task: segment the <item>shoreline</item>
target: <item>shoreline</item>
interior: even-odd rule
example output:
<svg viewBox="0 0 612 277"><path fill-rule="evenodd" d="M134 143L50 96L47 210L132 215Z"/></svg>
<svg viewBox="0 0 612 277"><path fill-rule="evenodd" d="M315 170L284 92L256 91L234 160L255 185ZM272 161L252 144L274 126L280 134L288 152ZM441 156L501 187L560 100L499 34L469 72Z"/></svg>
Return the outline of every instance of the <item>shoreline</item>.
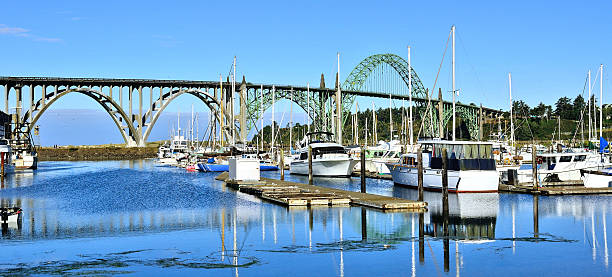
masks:
<svg viewBox="0 0 612 277"><path fill-rule="evenodd" d="M147 147L128 147L106 146L72 146L68 147L61 147L57 148L49 147L42 147L37 149L38 157L38 161L92 161L115 160L129 160L151 158L157 157L158 148L149 146Z"/></svg>

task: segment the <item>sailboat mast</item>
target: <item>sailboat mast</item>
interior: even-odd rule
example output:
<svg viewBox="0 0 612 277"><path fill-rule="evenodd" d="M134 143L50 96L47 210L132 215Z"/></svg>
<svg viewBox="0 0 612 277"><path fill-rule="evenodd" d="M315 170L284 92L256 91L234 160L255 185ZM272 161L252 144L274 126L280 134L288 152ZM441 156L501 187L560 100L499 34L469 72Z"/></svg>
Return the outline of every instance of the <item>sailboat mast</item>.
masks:
<svg viewBox="0 0 612 277"><path fill-rule="evenodd" d="M589 141L591 140L593 136L592 131L592 124L591 126L592 121L591 114L591 103L592 105L591 96L591 72L589 69L588 74L588 102L587 100L588 106L588 130L589 138L588 136Z"/></svg>
<svg viewBox="0 0 612 277"><path fill-rule="evenodd" d="M236 56L234 56L232 78L232 83L231 108L232 110L231 115L232 115L231 119L232 119L230 124L232 132L232 145L236 144L235 143L235 135L236 137L235 130L235 108L234 103L235 105L235 98L234 100L235 94L235 85L236 75L235 77L236 71L235 73L236 67Z"/></svg>
<svg viewBox="0 0 612 277"><path fill-rule="evenodd" d="M220 88L219 86L221 98L220 117L220 143L222 147L224 144L224 136L223 131L225 127L225 122L224 124L225 118L224 114L225 102L225 98L224 94L223 89L222 75L220 73Z"/></svg>
<svg viewBox="0 0 612 277"><path fill-rule="evenodd" d="M603 129L603 123L602 125L603 119L603 113L602 115L603 107L603 64L600 64L600 102L599 121L600 126L599 127L600 131L598 136L603 137L603 133L602 135Z"/></svg>
<svg viewBox="0 0 612 277"><path fill-rule="evenodd" d="M452 140L455 141L456 137L456 133L455 135L456 129L456 110L455 99L456 95L455 76L455 26L453 25L451 29L452 35L452 82L453 104L453 125Z"/></svg>
<svg viewBox="0 0 612 277"><path fill-rule="evenodd" d="M409 82L408 86L409 92L409 139L410 145L413 145L413 123L412 104L413 106L412 97L412 92L411 71L411 53L410 55L411 48L412 47L408 46L408 78Z"/></svg>
<svg viewBox="0 0 612 277"><path fill-rule="evenodd" d="M511 73L508 73L509 83L509 87L510 107L510 118L511 138L510 136L512 148L514 148L514 141L515 141L514 137L514 133L513 114L513 109L512 90L512 84Z"/></svg>
<svg viewBox="0 0 612 277"><path fill-rule="evenodd" d="M340 55L338 51L337 56L337 86L338 84L336 95L336 130L337 140L339 144L343 144L342 125L342 121L341 98L341 93L340 72L340 68L339 59Z"/></svg>
<svg viewBox="0 0 612 277"><path fill-rule="evenodd" d="M271 135L271 152L273 152L274 148L275 128L275 124L274 120L275 114L275 86L273 86L272 89L272 112Z"/></svg>
<svg viewBox="0 0 612 277"><path fill-rule="evenodd" d="M263 132L264 126L264 122L263 103L263 83L260 87L260 108L261 128L260 136L261 146L260 150L263 151L263 146L264 142L263 137L264 133Z"/></svg>
<svg viewBox="0 0 612 277"><path fill-rule="evenodd" d="M391 91L389 94L389 120L390 136L389 141L393 140L393 129L392 112L392 104Z"/></svg>
<svg viewBox="0 0 612 277"><path fill-rule="evenodd" d="M306 113L307 119L307 131L310 132L310 127L311 123L310 118L310 96L309 87L309 83L307 83L307 109Z"/></svg>
<svg viewBox="0 0 612 277"><path fill-rule="evenodd" d="M293 122L292 118L293 102L293 88L291 88L290 95L290 111L289 130L289 149L292 150L292 136Z"/></svg>

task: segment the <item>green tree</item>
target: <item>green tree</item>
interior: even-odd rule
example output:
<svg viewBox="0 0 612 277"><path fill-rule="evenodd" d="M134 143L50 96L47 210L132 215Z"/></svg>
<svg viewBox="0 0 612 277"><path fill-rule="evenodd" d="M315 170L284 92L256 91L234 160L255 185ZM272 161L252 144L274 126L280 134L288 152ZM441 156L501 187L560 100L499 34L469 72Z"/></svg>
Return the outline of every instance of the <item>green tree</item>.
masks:
<svg viewBox="0 0 612 277"><path fill-rule="evenodd" d="M557 101L555 105L555 110L554 115L559 116L563 119L568 119L572 118L573 113L573 109L570 98L566 97L562 97L557 100Z"/></svg>

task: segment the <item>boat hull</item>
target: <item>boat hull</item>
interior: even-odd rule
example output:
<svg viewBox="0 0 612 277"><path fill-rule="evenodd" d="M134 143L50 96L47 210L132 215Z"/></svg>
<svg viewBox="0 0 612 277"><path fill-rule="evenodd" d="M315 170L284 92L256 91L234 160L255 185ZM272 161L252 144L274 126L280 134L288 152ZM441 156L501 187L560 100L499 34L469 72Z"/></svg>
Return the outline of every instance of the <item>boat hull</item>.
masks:
<svg viewBox="0 0 612 277"><path fill-rule="evenodd" d="M583 170L582 173L583 174L582 179L584 182L584 186L588 188L605 188L612 187L612 176L611 174L606 172L590 171Z"/></svg>
<svg viewBox="0 0 612 277"><path fill-rule="evenodd" d="M448 170L448 188L449 192L461 193L498 192L498 187L499 179L497 171L493 170L472 170L458 171ZM395 184L412 187L418 187L418 171L416 167L411 167L395 164L387 164L393 180ZM442 170L438 169L423 169L423 187L425 190L442 191Z"/></svg>
<svg viewBox="0 0 612 277"><path fill-rule="evenodd" d="M350 177L353 169L358 162L350 158L343 158L339 159L321 159L312 161L312 168L313 176L332 177ZM290 169L290 174L308 175L308 160L298 160L296 161L292 161Z"/></svg>
<svg viewBox="0 0 612 277"><path fill-rule="evenodd" d="M229 165L215 164L198 164L198 168L202 171L207 172L222 172L229 171Z"/></svg>

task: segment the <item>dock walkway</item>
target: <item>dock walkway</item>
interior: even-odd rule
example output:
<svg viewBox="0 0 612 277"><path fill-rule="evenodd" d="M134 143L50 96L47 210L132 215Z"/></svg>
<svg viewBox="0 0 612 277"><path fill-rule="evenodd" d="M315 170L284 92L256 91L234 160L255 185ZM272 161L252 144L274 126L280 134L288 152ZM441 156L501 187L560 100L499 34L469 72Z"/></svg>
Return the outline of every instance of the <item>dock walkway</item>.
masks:
<svg viewBox="0 0 612 277"><path fill-rule="evenodd" d="M612 188L587 188L583 186L569 185L545 186L539 187L536 191L532 186L522 185L513 186L513 185L500 184L498 188L500 192L509 192L530 194L545 195L574 195L597 194L612 194Z"/></svg>
<svg viewBox="0 0 612 277"><path fill-rule="evenodd" d="M410 200L399 198L366 193L356 192L317 186L266 178L261 178L261 181L245 182L239 182L228 180L229 175L226 171L215 178L218 180L224 181L227 186L238 190L245 193L256 195L265 200L288 206L341 205L352 205L369 207L388 211L397 210L404 210L408 209L413 210L423 209L427 206L426 202Z"/></svg>

